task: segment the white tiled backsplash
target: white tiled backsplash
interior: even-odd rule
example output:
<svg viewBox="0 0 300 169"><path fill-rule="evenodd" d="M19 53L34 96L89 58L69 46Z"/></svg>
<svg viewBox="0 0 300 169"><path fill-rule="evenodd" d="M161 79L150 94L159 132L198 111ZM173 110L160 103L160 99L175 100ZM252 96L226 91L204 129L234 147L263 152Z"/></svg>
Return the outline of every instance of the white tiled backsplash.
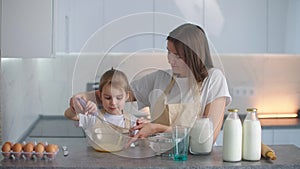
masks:
<svg viewBox="0 0 300 169"><path fill-rule="evenodd" d="M74 93L86 90L86 83L91 82L98 81L100 76L104 71L113 67L120 69L127 73L129 80L158 68L169 68L167 61L166 53L146 53L125 54L96 55L81 56L77 59L77 55L58 55L54 58L36 59L2 59L1 64L1 100L2 112L3 140L9 140L16 141L30 126L37 119L39 114L46 115L63 115L64 111L68 106L70 96ZM217 66L223 69L228 81L230 91L233 97L233 101L229 107L235 107L240 108L240 112L244 114L247 107L257 107L260 112L296 112L300 105L300 77L298 74L300 71L300 55L281 55L259 54L245 55L241 54L226 55L214 56ZM248 91L245 93L237 93L244 90Z"/></svg>

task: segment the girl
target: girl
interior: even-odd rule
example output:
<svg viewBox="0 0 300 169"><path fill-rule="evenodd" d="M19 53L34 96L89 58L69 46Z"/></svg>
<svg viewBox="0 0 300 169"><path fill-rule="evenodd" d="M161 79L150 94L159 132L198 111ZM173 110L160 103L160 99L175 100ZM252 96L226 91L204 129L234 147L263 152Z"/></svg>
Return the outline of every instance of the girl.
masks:
<svg viewBox="0 0 300 169"><path fill-rule="evenodd" d="M101 77L99 85L99 89L96 93L96 98L92 99L80 97L75 96L72 100L75 104L79 103L83 108L83 110L75 109L76 106L70 106L65 112L65 117L72 120L79 121L79 126L85 130L87 136L90 141L95 142L102 145L101 148L96 146L91 145L98 150L103 151L103 140L114 142L116 135L119 135L127 129L127 130L134 125L136 121L135 117L124 111L125 102L129 99L130 86L127 78L125 74L117 69L112 69L105 72ZM110 134L104 136L112 138L105 139L99 140L100 136L103 137L103 133ZM98 107L92 100L97 100L95 101L99 103L100 109L98 112ZM110 146L109 150L105 149L105 151L112 151Z"/></svg>

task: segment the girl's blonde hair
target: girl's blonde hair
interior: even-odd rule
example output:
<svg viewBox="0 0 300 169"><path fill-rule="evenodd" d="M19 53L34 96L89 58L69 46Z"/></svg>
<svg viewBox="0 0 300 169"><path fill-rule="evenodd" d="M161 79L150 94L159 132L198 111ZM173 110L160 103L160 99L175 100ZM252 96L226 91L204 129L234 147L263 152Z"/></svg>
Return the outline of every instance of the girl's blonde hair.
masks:
<svg viewBox="0 0 300 169"><path fill-rule="evenodd" d="M104 73L101 78L99 84L99 91L102 92L103 87L108 84L116 88L120 88L125 90L124 91L127 93L130 92L130 86L126 75L122 71L118 70L112 68Z"/></svg>

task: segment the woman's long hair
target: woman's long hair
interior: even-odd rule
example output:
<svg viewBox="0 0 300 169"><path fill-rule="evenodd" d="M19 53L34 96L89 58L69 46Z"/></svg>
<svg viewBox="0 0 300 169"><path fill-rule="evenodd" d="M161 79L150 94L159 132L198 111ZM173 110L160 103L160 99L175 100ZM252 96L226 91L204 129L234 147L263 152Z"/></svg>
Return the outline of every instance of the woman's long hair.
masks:
<svg viewBox="0 0 300 169"><path fill-rule="evenodd" d="M203 81L208 75L208 69L213 67L213 65L209 48L208 40L207 39L205 33L202 28L198 26L193 24L188 23L180 26L175 29L169 33L169 35L166 39L174 43L176 50L183 59L190 69L190 70L194 76L195 80L198 82L203 82Z"/></svg>

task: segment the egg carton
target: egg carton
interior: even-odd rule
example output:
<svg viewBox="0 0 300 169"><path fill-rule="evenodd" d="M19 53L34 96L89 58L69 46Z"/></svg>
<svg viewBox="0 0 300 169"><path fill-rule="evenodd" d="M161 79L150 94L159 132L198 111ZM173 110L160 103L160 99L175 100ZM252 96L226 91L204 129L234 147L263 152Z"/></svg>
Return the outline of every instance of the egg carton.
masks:
<svg viewBox="0 0 300 169"><path fill-rule="evenodd" d="M36 151L30 152L22 152L24 151L18 152L2 152L1 150L2 156L3 154L4 159L10 159L17 160L21 159L28 160L51 160L55 159L56 156L59 151L58 149L56 152L34 152Z"/></svg>

